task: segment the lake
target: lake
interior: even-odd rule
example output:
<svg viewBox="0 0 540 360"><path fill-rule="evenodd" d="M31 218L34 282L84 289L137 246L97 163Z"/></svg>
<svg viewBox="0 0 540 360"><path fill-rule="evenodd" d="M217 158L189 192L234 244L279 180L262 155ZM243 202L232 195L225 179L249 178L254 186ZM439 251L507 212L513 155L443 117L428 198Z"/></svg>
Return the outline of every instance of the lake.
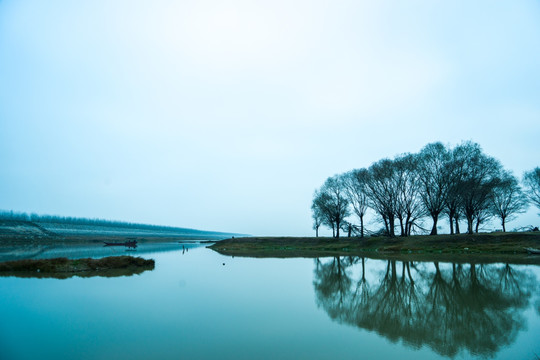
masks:
<svg viewBox="0 0 540 360"><path fill-rule="evenodd" d="M134 276L51 279L0 277L0 359L234 359L356 359L360 358L403 359L535 359L540 353L540 268L536 266L496 264L482 265L466 264L407 262L350 257L330 258L259 259L223 256L201 245L187 244L183 250L181 244L143 245L129 255L156 259L155 269ZM96 246L94 256L118 255L124 249L109 249L110 255ZM69 257L81 257L83 253L69 252ZM92 255L92 249L85 248L84 256ZM63 254L57 248L52 254Z"/></svg>

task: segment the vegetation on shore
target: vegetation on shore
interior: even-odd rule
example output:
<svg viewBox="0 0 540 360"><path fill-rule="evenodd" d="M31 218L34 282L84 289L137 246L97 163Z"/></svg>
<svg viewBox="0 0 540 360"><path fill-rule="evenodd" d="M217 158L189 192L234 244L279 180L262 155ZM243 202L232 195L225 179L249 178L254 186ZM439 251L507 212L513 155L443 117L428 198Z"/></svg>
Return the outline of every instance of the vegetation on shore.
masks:
<svg viewBox="0 0 540 360"><path fill-rule="evenodd" d="M36 224L55 224L68 225L91 226L114 228L148 230L159 232L202 233L207 233L208 231L177 227L156 225L136 223L121 221L93 218L88 218L70 217L54 215L41 215L33 213L29 214L24 212L4 211L0 211L0 220L10 220L30 222Z"/></svg>
<svg viewBox="0 0 540 360"><path fill-rule="evenodd" d="M81 259L53 258L54 259L30 259L2 262L0 264L0 276L34 277L45 278L49 277L56 278L66 278L74 276L86 277L97 276L103 276L107 277L118 276L125 276L142 273L144 271L154 269L155 263L153 259L144 259L140 257L124 256L115 256L98 259L87 258Z"/></svg>
<svg viewBox="0 0 540 360"><path fill-rule="evenodd" d="M529 256L524 248L540 248L540 232L520 232L518 233L490 233L450 235L398 237L342 238L338 240L334 238L312 237L268 237L234 238L223 240L208 247L224 255L254 257L276 257L280 258L293 257L358 256L362 256L374 258L405 257L409 260L437 260L442 261L451 259L457 262L467 262L473 260L488 262L504 262L531 263L540 264L540 256Z"/></svg>
<svg viewBox="0 0 540 360"><path fill-rule="evenodd" d="M386 158L373 163L370 167L357 169L330 177L314 194L312 205L313 228L318 236L319 227L324 226L332 229L333 236L339 238L341 231L362 237L374 233L394 236L398 234L403 237L418 234L427 234L431 225L430 235L438 235L438 222L444 215L448 220L450 234L463 232L459 227L465 224L467 234L478 233L491 219L498 219L504 233L508 222L524 212L530 203L540 208L540 167L536 168L524 174L521 188L517 178L496 159L483 153L481 146L468 140L451 149L440 142L428 144L418 153L405 153L390 159ZM364 227L364 217L370 213L379 219L379 228L371 231ZM353 216L358 222L353 223Z"/></svg>

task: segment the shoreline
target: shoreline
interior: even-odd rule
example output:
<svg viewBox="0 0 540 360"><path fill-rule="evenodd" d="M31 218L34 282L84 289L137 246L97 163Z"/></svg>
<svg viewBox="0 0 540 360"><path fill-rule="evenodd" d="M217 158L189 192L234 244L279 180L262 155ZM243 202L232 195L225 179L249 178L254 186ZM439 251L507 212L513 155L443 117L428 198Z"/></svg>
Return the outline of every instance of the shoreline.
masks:
<svg viewBox="0 0 540 360"><path fill-rule="evenodd" d="M401 238L401 237L342 238L310 237L267 237L233 238L219 241L207 247L223 255L260 258L290 258L297 257L312 258L337 256L357 256L370 258L403 260L412 261L443 261L484 263L503 262L521 264L535 264L540 265L540 255L529 255L524 248L540 248L540 232L520 232L518 233L490 233L449 235L445 234L432 236L426 235L419 235Z"/></svg>

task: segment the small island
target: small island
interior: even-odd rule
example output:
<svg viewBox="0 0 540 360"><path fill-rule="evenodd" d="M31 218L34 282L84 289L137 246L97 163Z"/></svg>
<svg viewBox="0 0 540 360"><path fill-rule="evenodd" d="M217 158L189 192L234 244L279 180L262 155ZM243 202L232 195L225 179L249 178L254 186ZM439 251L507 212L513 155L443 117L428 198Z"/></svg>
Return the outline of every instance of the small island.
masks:
<svg viewBox="0 0 540 360"><path fill-rule="evenodd" d="M58 258L48 259L30 259L2 262L0 264L0 276L32 277L37 278L58 278L63 279L75 276L84 277L102 276L104 277L127 276L141 273L145 271L154 269L155 263L153 259L144 259L140 257L124 256L115 256L96 259L89 258L77 259Z"/></svg>

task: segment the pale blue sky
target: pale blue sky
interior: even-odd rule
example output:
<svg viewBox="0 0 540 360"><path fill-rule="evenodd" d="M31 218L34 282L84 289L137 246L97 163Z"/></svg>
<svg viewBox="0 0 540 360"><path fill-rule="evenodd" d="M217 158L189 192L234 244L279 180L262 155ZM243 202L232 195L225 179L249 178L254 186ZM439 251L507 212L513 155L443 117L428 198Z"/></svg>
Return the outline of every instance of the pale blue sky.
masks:
<svg viewBox="0 0 540 360"><path fill-rule="evenodd" d="M415 152L429 142L440 140L453 145L463 140L474 140L516 174L540 165L540 3L536 1L280 1L98 1L46 1L0 0L0 209L112 219L265 235L311 235L310 205L313 191L329 176L371 164L378 159L404 152ZM538 211L533 210L509 227L539 223Z"/></svg>

